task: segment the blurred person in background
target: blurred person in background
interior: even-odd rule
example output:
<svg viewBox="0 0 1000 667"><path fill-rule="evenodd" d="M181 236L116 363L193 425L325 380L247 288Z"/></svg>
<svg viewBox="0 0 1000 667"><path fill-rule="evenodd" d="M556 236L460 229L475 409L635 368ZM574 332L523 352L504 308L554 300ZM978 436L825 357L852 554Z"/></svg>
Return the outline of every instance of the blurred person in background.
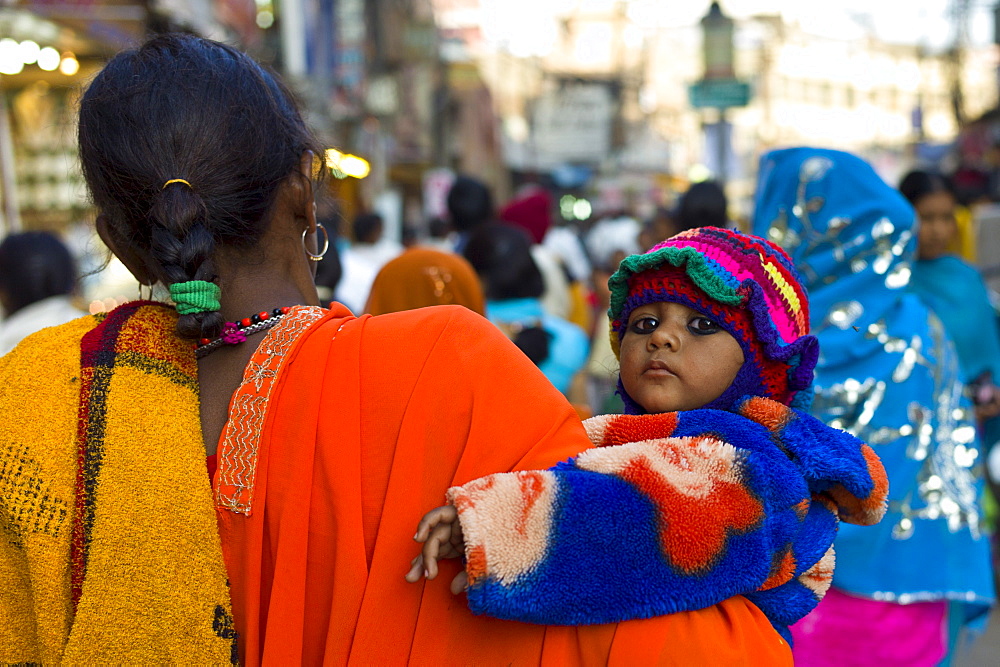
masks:
<svg viewBox="0 0 1000 667"><path fill-rule="evenodd" d="M693 184L680 198L674 218L676 233L697 227L707 226L722 227L732 227L729 221L728 210L728 200L722 187L716 181L704 181Z"/></svg>
<svg viewBox="0 0 1000 667"><path fill-rule="evenodd" d="M531 241L531 255L543 277L544 289L541 298L542 305L549 314L567 320L573 310L572 296L568 274L559 257L546 246L542 245L552 225L552 199L548 192L537 186L532 185L501 209L498 216L501 221L522 229Z"/></svg>
<svg viewBox="0 0 1000 667"><path fill-rule="evenodd" d="M908 288L912 262L916 257L916 216L908 202L863 160L839 151L799 148L771 152L761 159L753 232L781 244L795 263L809 291L813 332L821 342L812 413L832 426L842 428L872 444L889 474L889 510L879 526L862 530L841 524L835 544L837 564L830 591L811 614L793 627L795 664L806 666L872 665L937 665L948 658L964 625L975 619L984 620L994 600L988 540L981 528L979 445L970 401L964 397L958 358L938 318Z"/></svg>
<svg viewBox="0 0 1000 667"><path fill-rule="evenodd" d="M438 305L462 305L480 315L485 315L485 299L478 276L470 264L461 256L431 248L413 247L387 263L380 271L374 281L366 309L372 316Z"/></svg>
<svg viewBox="0 0 1000 667"><path fill-rule="evenodd" d="M593 415L621 413L624 409L624 403L617 393L617 386L619 363L610 343L611 329L607 314L610 304L610 291L607 280L617 271L620 262L630 253L624 248L612 248L609 255L595 258L592 274L594 324L590 332L591 348L585 368L586 395L589 407Z"/></svg>
<svg viewBox="0 0 1000 667"><path fill-rule="evenodd" d="M480 226L469 236L464 255L479 276L487 299L486 316L505 333L546 376L559 391L566 394L576 373L584 366L589 350L587 335L579 326L545 312L540 299L544 289L543 277L532 256L530 240L524 231L509 225L490 223Z"/></svg>
<svg viewBox="0 0 1000 667"><path fill-rule="evenodd" d="M402 247L407 249L415 247L419 241L420 232L417 226L412 224L407 224L403 226L401 233L401 243Z"/></svg>
<svg viewBox="0 0 1000 667"><path fill-rule="evenodd" d="M622 252L624 256L640 253L639 237L642 227L636 219L622 212L605 215L594 224L585 235L584 243L592 262L596 266L609 267L612 255ZM618 268L616 264L612 272Z"/></svg>
<svg viewBox="0 0 1000 667"><path fill-rule="evenodd" d="M462 253L469 236L478 226L494 220L495 211L492 196L488 187L480 181L467 176L458 176L449 190L446 201L450 224L454 234L453 248L458 254Z"/></svg>
<svg viewBox="0 0 1000 667"><path fill-rule="evenodd" d="M520 228L527 234L533 246L542 244L552 226L552 211L553 201L551 195L543 188L533 183L521 188L516 196L500 209L498 216L500 220Z"/></svg>
<svg viewBox="0 0 1000 667"><path fill-rule="evenodd" d="M640 248L647 249L673 236L681 230L678 226L674 215L666 207L657 207L653 215L643 225L639 238Z"/></svg>
<svg viewBox="0 0 1000 667"><path fill-rule="evenodd" d="M24 232L7 236L0 244L0 303L4 317L0 324L0 356L8 353L25 337L44 328L65 323L86 314L74 305L73 296L77 287L78 275L75 261L66 246L55 236L47 232Z"/></svg>
<svg viewBox="0 0 1000 667"><path fill-rule="evenodd" d="M329 303L336 300L337 288L343 276L343 269L340 257L340 252L336 244L331 241L330 247L321 261L317 263L315 283L321 303L329 305Z"/></svg>
<svg viewBox="0 0 1000 667"><path fill-rule="evenodd" d="M949 181L958 204L955 214L957 226L957 234L947 250L971 263L977 263L976 230L975 212L978 206L992 204L990 174L977 167L959 165L951 175Z"/></svg>
<svg viewBox="0 0 1000 667"><path fill-rule="evenodd" d="M950 182L940 174L916 170L907 174L900 183L899 190L915 209L919 220L917 250L917 261L913 267L911 287L921 299L941 320L949 336L955 344L963 379L976 406L977 417L988 420L1000 414L1000 387L995 386L1000 377L1000 330L984 281L976 268L949 250L955 242L958 232L956 217L957 201ZM986 446L991 448L1000 429L992 424Z"/></svg>
<svg viewBox="0 0 1000 667"><path fill-rule="evenodd" d="M451 227L447 220L440 217L433 217L427 221L427 237L422 241L422 245L434 248L444 252L449 252L453 251L454 243L449 237L451 233Z"/></svg>
<svg viewBox="0 0 1000 667"><path fill-rule="evenodd" d="M578 228L556 215L555 223L549 230L542 243L548 249L560 259L569 275L571 282L585 284L590 280L591 265L581 238Z"/></svg>
<svg viewBox="0 0 1000 667"><path fill-rule="evenodd" d="M578 325L586 331L590 331L594 324L593 300L594 298L591 283L591 265L577 227L563 221L551 228L543 241L543 246L560 261L569 281L570 299L570 310L566 319ZM555 220L562 220L559 215Z"/></svg>
<svg viewBox="0 0 1000 667"><path fill-rule="evenodd" d="M592 264L593 308L593 325L590 332L591 350L586 366L586 383L589 406L595 415L621 412L625 405L617 394L618 363L610 344L610 326L607 316L610 297L607 281L625 257L642 252L645 248L640 247L640 234L643 228L635 219L621 212L608 215L597 222L586 235L585 242Z"/></svg>
<svg viewBox="0 0 1000 667"><path fill-rule="evenodd" d="M373 281L378 272L387 262L401 253L403 249L399 244L383 237L384 225L382 217L375 213L363 213L356 216L352 226L354 240L341 257L343 274L337 288L337 299L357 315L363 313Z"/></svg>

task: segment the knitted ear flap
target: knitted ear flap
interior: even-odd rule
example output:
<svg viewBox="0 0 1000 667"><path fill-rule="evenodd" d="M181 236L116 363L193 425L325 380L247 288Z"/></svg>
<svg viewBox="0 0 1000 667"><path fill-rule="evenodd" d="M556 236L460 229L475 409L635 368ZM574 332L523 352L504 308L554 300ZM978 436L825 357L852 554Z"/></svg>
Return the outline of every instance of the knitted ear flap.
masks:
<svg viewBox="0 0 1000 667"><path fill-rule="evenodd" d="M789 404L807 407L811 399L810 391L798 396L811 386L818 355L818 340L808 334L809 320L807 295L789 257L782 249L769 241L733 230L703 226L683 232L654 247L646 253L627 257L609 280L611 299L609 311L612 347L617 357L631 311L642 304L660 301L680 302L714 319L741 343L746 361L733 385L711 406L725 409L744 395L759 395Z"/></svg>

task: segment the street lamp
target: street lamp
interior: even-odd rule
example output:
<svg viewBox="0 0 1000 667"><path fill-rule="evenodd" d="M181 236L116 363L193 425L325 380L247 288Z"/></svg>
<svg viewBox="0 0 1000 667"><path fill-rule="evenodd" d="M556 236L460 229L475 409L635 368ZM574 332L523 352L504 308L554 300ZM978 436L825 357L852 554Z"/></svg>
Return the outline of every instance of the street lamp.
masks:
<svg viewBox="0 0 1000 667"><path fill-rule="evenodd" d="M718 121L715 125L717 156L717 179L723 186L727 178L727 165L729 149L729 128L725 118L725 109L746 106L750 97L750 85L736 79L734 68L734 21L723 13L718 1L713 1L708 12L702 19L704 73L702 79L689 87L689 97L691 105L696 108L713 108L718 110Z"/></svg>
<svg viewBox="0 0 1000 667"><path fill-rule="evenodd" d="M703 33L703 55L704 71L703 80L734 79L734 43L733 39L734 23L730 17L724 15L718 2L713 1L708 13L700 21Z"/></svg>

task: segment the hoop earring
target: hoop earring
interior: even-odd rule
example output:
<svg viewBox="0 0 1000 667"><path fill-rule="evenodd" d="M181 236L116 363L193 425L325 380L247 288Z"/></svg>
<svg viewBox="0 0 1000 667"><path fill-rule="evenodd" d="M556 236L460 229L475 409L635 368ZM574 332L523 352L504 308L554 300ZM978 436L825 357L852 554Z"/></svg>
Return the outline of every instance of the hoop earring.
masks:
<svg viewBox="0 0 1000 667"><path fill-rule="evenodd" d="M144 300L143 294L143 290L144 284L140 282L138 286L138 297L139 301ZM149 285L149 295L148 300L152 300L152 285Z"/></svg>
<svg viewBox="0 0 1000 667"><path fill-rule="evenodd" d="M329 235L326 229L321 223L317 223L317 228L323 232L324 238L323 246L318 255L311 253L305 245L306 237L308 230L303 230L302 237L303 246L308 257L312 261L317 262L321 261L329 249L330 243Z"/></svg>

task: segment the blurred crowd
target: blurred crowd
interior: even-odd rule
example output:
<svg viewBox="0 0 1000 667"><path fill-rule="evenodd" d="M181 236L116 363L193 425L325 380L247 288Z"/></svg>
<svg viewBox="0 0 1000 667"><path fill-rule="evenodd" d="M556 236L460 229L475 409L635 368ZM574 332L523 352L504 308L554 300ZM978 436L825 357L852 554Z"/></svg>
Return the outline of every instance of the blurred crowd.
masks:
<svg viewBox="0 0 1000 667"><path fill-rule="evenodd" d="M430 219L423 233L407 232L403 244L386 237L381 216L365 211L349 222L338 220L333 206L322 205L324 226L336 232L337 257L329 257L320 265L317 280L322 299L344 303L356 314L377 314L442 304L461 304L489 318L529 357L584 416L620 412L622 404L616 393L617 365L609 340L607 280L624 257L642 251L681 231L699 226L728 226L727 201L723 189L713 181L696 183L670 208L660 207L645 221L624 210L607 210L586 225L564 219L553 194L537 184L524 185L508 203L498 206L487 184L466 175L455 178L447 197L447 217Z"/></svg>
<svg viewBox="0 0 1000 667"><path fill-rule="evenodd" d="M447 194L447 218L433 218L420 230L406 229L402 243L387 236L381 215L365 210L349 221L340 219L336 205L327 198L319 201L318 217L332 234L334 250L318 266L316 281L322 300L341 302L357 315L385 313L441 304L461 304L493 321L586 416L619 412L622 406L616 394L617 363L609 345L607 280L624 257L643 251L680 232L700 226L734 227L724 189L714 181L696 182L669 207L658 207L645 221L626 210L606 210L585 223L563 219L554 195L537 184L524 185L508 203L498 207L487 184L468 176L458 176ZM994 301L971 262L975 254L972 208L959 202L961 193L946 176L928 171L913 171L903 178L898 188L919 214L920 261L912 285L945 323L958 349L965 378L984 418L1000 413L1000 394L992 381L1000 371L1000 341L992 335L985 349L975 343L984 327L995 332ZM100 281L103 292L126 294L134 282L117 260L79 240L81 232L64 241L48 231L9 235L0 246L1 354L10 351L22 337L38 329L61 323L85 313L84 288ZM958 306L950 296L955 280L965 280L976 297ZM118 297L89 304L91 311L108 310L127 296Z"/></svg>

